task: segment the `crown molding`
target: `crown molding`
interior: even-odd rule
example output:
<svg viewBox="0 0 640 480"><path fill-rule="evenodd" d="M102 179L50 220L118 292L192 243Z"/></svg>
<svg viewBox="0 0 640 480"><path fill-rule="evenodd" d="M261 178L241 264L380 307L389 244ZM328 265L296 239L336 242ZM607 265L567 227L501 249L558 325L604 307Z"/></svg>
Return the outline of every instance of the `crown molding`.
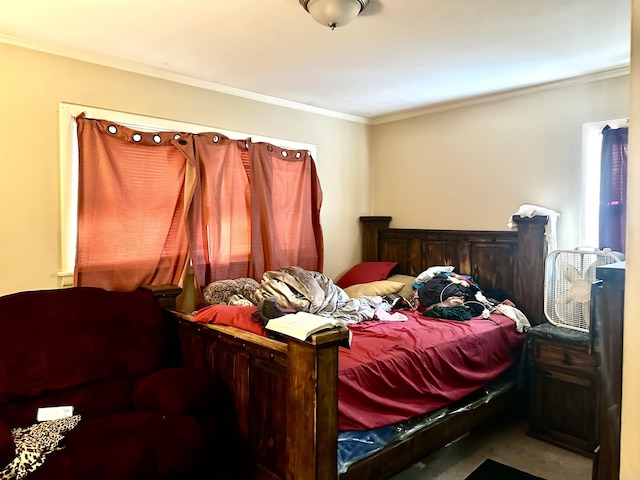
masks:
<svg viewBox="0 0 640 480"><path fill-rule="evenodd" d="M475 96L449 102L445 102L393 114L378 117L370 119L369 124L376 125L388 123L446 111L516 97L527 95L567 86L587 83L595 81L617 77L630 74L630 65L624 65L609 69L594 72L587 74L555 81L515 89L511 89L484 95Z"/></svg>
<svg viewBox="0 0 640 480"><path fill-rule="evenodd" d="M370 125L378 125L495 101L526 95L571 85L581 84L630 74L629 64L551 82L513 89L447 102L439 103L382 116L371 118L352 115L273 97L228 86L173 72L152 66L108 56L100 55L79 49L19 37L0 32L0 42L24 48L95 64L107 67L196 87L272 105L343 120Z"/></svg>
<svg viewBox="0 0 640 480"><path fill-rule="evenodd" d="M140 63L97 54L79 49L23 38L7 34L0 33L0 42L24 48L107 67L205 89L246 99L319 115L360 123L369 124L369 119L362 117L343 113L286 100L219 84Z"/></svg>

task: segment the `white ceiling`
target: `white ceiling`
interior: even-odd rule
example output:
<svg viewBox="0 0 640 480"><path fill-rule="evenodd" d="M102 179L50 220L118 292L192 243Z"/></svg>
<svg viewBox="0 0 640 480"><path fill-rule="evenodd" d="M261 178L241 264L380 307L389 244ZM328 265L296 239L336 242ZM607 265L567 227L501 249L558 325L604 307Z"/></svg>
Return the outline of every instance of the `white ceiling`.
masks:
<svg viewBox="0 0 640 480"><path fill-rule="evenodd" d="M354 22L333 31L316 23L296 0L0 0L0 42L10 43L268 101L370 121L466 99L584 75L628 68L630 56L630 22L631 0L374 0Z"/></svg>

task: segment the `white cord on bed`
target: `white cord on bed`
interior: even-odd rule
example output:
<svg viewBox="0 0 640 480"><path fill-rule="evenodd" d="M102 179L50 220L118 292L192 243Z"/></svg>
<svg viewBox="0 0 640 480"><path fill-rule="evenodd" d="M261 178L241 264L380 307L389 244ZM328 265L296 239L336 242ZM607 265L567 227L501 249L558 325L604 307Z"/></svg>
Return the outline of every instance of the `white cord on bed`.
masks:
<svg viewBox="0 0 640 480"><path fill-rule="evenodd" d="M440 296L440 303L442 304L444 300L443 299L443 295L445 291L449 286L456 285L456 284L450 281L450 283L444 287L441 291Z"/></svg>
<svg viewBox="0 0 640 480"><path fill-rule="evenodd" d="M481 315L483 319L488 319L490 315L491 311L488 309L486 305L479 301L475 300L464 301L463 304L465 306L470 303L476 303L482 306L483 308ZM440 296L440 303L442 304L444 300L443 301L443 296L445 291L449 286L456 285L455 283L450 281L450 284L446 285L441 291Z"/></svg>

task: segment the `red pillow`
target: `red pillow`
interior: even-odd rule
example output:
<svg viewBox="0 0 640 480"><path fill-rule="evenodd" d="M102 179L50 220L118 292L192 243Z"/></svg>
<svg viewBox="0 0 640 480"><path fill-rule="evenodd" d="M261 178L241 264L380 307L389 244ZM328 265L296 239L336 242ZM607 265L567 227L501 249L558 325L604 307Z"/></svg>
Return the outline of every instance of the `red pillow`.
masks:
<svg viewBox="0 0 640 480"><path fill-rule="evenodd" d="M240 306L220 304L216 304L200 309L194 313L193 321L199 323L209 323L232 326L244 330L263 336L266 336L263 326L252 319L251 314L257 311L256 306Z"/></svg>
<svg viewBox="0 0 640 480"><path fill-rule="evenodd" d="M397 264L397 262L362 262L354 266L335 282L335 284L342 288L346 288L352 285L367 283L375 281L385 280L389 275L392 270Z"/></svg>

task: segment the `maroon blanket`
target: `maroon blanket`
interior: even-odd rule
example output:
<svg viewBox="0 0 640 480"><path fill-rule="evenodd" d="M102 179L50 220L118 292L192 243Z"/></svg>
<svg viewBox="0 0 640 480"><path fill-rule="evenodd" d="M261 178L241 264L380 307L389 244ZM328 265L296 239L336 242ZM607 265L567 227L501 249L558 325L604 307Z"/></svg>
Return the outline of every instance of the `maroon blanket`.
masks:
<svg viewBox="0 0 640 480"><path fill-rule="evenodd" d="M368 430L394 423L441 408L484 386L503 372L519 358L525 334L517 333L514 322L507 317L493 313L487 321L479 317L466 321L443 320L425 317L417 312L404 312L408 317L408 322L388 322L372 321L350 326L353 333L352 349L340 348L338 390L339 430Z"/></svg>

